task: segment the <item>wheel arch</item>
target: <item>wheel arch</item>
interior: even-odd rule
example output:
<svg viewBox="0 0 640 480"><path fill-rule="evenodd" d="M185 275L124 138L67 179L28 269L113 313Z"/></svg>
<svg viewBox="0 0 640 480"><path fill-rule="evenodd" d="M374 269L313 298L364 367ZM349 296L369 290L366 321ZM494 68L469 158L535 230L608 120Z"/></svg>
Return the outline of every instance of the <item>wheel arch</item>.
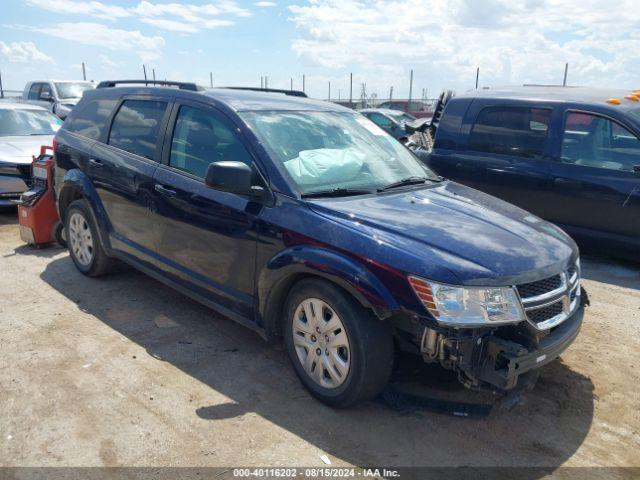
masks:
<svg viewBox="0 0 640 480"><path fill-rule="evenodd" d="M257 307L266 338L275 338L281 334L281 326L286 298L293 285L305 278L316 278L324 280L336 286L353 298L362 306L372 311L377 318L383 320L391 316L393 311L399 309L399 305L391 294L378 278L357 261L347 256L327 249L315 247L293 247L278 254L265 266L259 275L257 293Z"/></svg>
<svg viewBox="0 0 640 480"><path fill-rule="evenodd" d="M98 233L103 245L106 249L110 249L107 232L110 231L108 218L105 210L95 188L88 177L81 171L77 169L73 169L68 171L63 178L60 186L57 190L57 208L61 220L64 224L67 209L76 200L84 199L89 203L91 212L94 221L98 228Z"/></svg>

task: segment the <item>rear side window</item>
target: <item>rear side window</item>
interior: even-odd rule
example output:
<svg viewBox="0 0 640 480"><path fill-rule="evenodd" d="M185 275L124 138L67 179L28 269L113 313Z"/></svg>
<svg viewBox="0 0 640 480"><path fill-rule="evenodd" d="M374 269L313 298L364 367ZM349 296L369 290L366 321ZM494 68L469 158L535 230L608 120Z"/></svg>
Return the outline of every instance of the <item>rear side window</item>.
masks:
<svg viewBox="0 0 640 480"><path fill-rule="evenodd" d="M392 125L392 121L388 118L380 114L376 113L372 113L367 116L373 121L373 122L380 126L387 127L388 127Z"/></svg>
<svg viewBox="0 0 640 480"><path fill-rule="evenodd" d="M103 99L99 100L94 100L89 102L80 108L73 112L71 120L64 125L66 130L83 136L93 140L98 140L107 127L106 122L110 117L117 103L117 99Z"/></svg>
<svg viewBox="0 0 640 480"><path fill-rule="evenodd" d="M481 110L472 129L469 140L469 149L482 152L501 154L531 158L539 157L543 155L546 139L551 117L551 109L523 107L489 107Z"/></svg>
<svg viewBox="0 0 640 480"><path fill-rule="evenodd" d="M28 95L28 99L31 100L35 100L39 99L39 95L41 83L34 83L30 88Z"/></svg>
<svg viewBox="0 0 640 480"><path fill-rule="evenodd" d="M561 157L562 162L582 166L632 172L635 165L640 165L640 140L637 136L620 124L607 118L594 114L579 112L570 112L566 115Z"/></svg>
<svg viewBox="0 0 640 480"><path fill-rule="evenodd" d="M167 106L166 102L146 100L125 100L113 120L108 143L113 146L134 154L153 160L155 159L155 153L163 117Z"/></svg>

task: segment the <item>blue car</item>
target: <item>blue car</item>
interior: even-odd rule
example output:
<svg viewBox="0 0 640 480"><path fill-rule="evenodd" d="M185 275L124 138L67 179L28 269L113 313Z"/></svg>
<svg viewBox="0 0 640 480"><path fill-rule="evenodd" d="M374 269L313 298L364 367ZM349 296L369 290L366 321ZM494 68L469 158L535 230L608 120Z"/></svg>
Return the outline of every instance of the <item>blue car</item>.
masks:
<svg viewBox="0 0 640 480"><path fill-rule="evenodd" d="M121 260L258 332L269 341L283 339L297 375L314 396L331 406L344 407L375 397L388 383L396 351L408 351L457 373L468 387L507 390L515 387L521 376L557 358L577 337L583 318L585 295L581 289L578 248L559 228L491 196L436 176L402 145L355 112L339 106L279 92L220 89L204 90L194 84L163 82L163 86L146 87L111 80L86 93L55 138L55 185L58 209L66 227L70 257L79 271L91 277L106 274Z"/></svg>
<svg viewBox="0 0 640 480"><path fill-rule="evenodd" d="M426 162L438 174L503 199L560 226L586 247L640 260L640 126L640 92L566 87L522 87L508 90L479 90L456 96L447 102L435 134L434 147Z"/></svg>

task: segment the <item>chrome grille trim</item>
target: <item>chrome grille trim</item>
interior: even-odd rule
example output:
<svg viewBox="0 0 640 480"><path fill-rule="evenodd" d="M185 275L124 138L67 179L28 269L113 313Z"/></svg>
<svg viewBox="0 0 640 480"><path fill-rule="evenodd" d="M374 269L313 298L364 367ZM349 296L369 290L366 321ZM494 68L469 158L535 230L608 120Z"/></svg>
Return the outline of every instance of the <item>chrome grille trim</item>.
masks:
<svg viewBox="0 0 640 480"><path fill-rule="evenodd" d="M560 274L561 283L560 287L546 293L530 297L520 298L528 322L538 330L547 330L556 326L564 321L575 311L579 304L580 300L580 272L576 263ZM562 313L538 322L533 321L528 312L532 312L555 305L560 303L562 307Z"/></svg>

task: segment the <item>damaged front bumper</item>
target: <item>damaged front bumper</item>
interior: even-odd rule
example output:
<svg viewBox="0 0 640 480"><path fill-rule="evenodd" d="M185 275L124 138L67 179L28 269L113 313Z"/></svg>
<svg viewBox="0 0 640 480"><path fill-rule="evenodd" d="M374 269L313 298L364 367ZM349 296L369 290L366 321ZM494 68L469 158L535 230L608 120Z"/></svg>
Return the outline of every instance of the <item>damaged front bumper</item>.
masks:
<svg viewBox="0 0 640 480"><path fill-rule="evenodd" d="M509 390L515 388L521 376L554 360L569 347L578 335L583 321L585 305L589 302L584 291L579 306L562 323L545 331L540 331L525 321L518 324L490 329L484 328L467 328L463 329L428 327L422 330L420 346L421 353L425 361L431 363L440 363L443 367L457 372L460 380L467 387L476 389Z"/></svg>

